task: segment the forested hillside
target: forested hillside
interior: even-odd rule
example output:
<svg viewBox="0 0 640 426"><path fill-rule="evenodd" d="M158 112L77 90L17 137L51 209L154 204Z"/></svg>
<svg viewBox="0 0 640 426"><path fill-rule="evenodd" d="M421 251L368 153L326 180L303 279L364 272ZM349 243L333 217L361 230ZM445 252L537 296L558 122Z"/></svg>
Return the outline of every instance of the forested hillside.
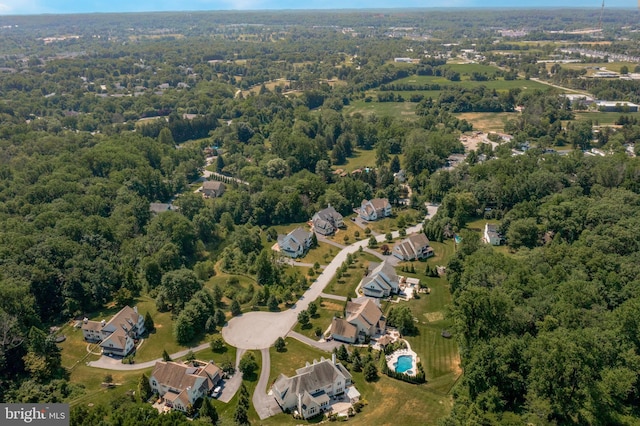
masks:
<svg viewBox="0 0 640 426"><path fill-rule="evenodd" d="M466 233L455 257L449 264L448 277L455 297L451 312L462 350L465 373L457 392L453 414L443 424L449 425L478 424L636 424L640 399L640 339L638 317L640 302L638 295L640 271L640 197L638 190L640 163L623 155L606 159L550 155L541 156L525 155L470 168L457 185L481 199L488 179L493 191L509 192L513 180L520 181L516 202L504 217L501 228L512 251L506 253L481 245L476 234Z"/></svg>

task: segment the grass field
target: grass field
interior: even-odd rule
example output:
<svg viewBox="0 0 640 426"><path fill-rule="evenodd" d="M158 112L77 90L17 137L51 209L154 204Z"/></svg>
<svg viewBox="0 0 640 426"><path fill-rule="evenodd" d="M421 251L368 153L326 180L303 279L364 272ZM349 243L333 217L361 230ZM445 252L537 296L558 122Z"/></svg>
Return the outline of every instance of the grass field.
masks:
<svg viewBox="0 0 640 426"><path fill-rule="evenodd" d="M610 112L575 112L575 119L578 121L591 121L595 124L606 125L610 125L614 124L619 117L623 115L628 115L634 117L640 117L640 113L632 113Z"/></svg>
<svg viewBox="0 0 640 426"><path fill-rule="evenodd" d="M357 241L365 238L364 230L354 223L351 219L352 215L344 217L344 227L337 230L333 236L329 236L328 238L340 244L347 245L351 244ZM335 247L335 252L339 251L339 247ZM359 235L359 237L356 237L356 231ZM348 238L345 242L345 235Z"/></svg>
<svg viewBox="0 0 640 426"><path fill-rule="evenodd" d="M355 149L352 157L347 158L347 162L343 165L338 165L334 167L337 169L342 169L348 172L358 169L362 169L367 167L374 168L376 164L376 151L373 149L369 150Z"/></svg>
<svg viewBox="0 0 640 426"><path fill-rule="evenodd" d="M347 274L343 275L342 279L338 280L335 276L327 286L324 291L325 293L348 297L355 297L355 290L363 275L366 267L368 267L369 262L380 262L380 260L372 255L364 252L362 253L356 253L356 260L352 266L348 270Z"/></svg>
<svg viewBox="0 0 640 426"><path fill-rule="evenodd" d="M470 89L480 86L484 86L490 89L494 89L497 91L508 91L509 89L520 88L524 92L538 89L544 91L549 89L549 86L530 80L506 80L500 79L485 81L473 81L469 79L467 74L474 71L462 72L457 70L461 75L461 81L450 81L444 77L436 76L411 76L396 80L392 83L399 84L439 84L445 86L462 87ZM478 64L465 65L451 65L451 67L461 67L474 66Z"/></svg>
<svg viewBox="0 0 640 426"><path fill-rule="evenodd" d="M453 114L459 119L464 119L473 124L473 129L488 133L489 132L503 132L505 123L509 120L517 117L520 113L483 113L473 112L471 113L459 113Z"/></svg>
<svg viewBox="0 0 640 426"><path fill-rule="evenodd" d="M419 118L415 113L416 103L408 102L386 102L382 103L376 102L366 102L363 100L358 100L353 102L348 106L343 109L346 115L350 115L358 113L364 116L368 116L373 114L377 116L391 116L396 118L412 120L416 120Z"/></svg>

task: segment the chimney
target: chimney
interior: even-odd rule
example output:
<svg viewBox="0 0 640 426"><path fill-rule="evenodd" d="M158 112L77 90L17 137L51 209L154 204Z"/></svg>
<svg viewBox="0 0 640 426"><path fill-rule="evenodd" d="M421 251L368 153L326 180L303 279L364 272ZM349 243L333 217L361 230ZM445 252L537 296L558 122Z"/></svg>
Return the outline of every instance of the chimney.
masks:
<svg viewBox="0 0 640 426"><path fill-rule="evenodd" d="M297 394L298 398L298 411L300 415L303 415L302 410L302 394L300 393Z"/></svg>
<svg viewBox="0 0 640 426"><path fill-rule="evenodd" d="M137 306L134 306L133 309L135 313L139 313L138 312Z"/></svg>
<svg viewBox="0 0 640 426"><path fill-rule="evenodd" d="M83 323L86 324L88 323L88 318L86 317L83 318Z"/></svg>
<svg viewBox="0 0 640 426"><path fill-rule="evenodd" d="M332 362L335 366L336 364L336 354L334 353L332 353Z"/></svg>

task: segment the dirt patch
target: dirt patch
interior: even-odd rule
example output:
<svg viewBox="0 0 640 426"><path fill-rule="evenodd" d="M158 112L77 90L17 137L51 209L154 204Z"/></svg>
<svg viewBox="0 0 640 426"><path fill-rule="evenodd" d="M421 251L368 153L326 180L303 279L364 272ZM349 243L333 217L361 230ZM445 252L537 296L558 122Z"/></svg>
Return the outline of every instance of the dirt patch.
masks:
<svg viewBox="0 0 640 426"><path fill-rule="evenodd" d="M464 135L460 136L460 140L464 147L465 147L465 151L477 150L482 143L489 144L495 149L498 145L497 143L489 140L487 134L482 132L474 132L469 135Z"/></svg>
<svg viewBox="0 0 640 426"><path fill-rule="evenodd" d="M460 357L458 353L451 361L450 368L452 372L456 375L456 377L460 376L463 372L463 371L460 366Z"/></svg>
<svg viewBox="0 0 640 426"><path fill-rule="evenodd" d="M437 312L425 313L424 316L426 317L429 322L433 322L440 321L444 319L444 315L443 312L439 311Z"/></svg>
<svg viewBox="0 0 640 426"><path fill-rule="evenodd" d="M322 308L333 311L342 311L344 306L337 303L324 300L321 304Z"/></svg>

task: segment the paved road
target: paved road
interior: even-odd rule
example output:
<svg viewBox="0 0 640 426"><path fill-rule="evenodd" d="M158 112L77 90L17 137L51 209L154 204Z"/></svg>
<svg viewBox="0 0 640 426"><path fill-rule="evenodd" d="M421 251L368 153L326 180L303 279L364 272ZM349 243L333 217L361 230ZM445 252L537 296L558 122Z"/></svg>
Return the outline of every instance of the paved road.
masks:
<svg viewBox="0 0 640 426"><path fill-rule="evenodd" d="M245 351L239 348L236 353L236 360L235 364L236 370L233 376L229 379L224 381L224 383L220 397L218 399L222 402L227 403L231 401L235 394L239 389L242 383L242 379L243 375L239 370L239 363L241 358Z"/></svg>
<svg viewBox="0 0 640 426"><path fill-rule="evenodd" d="M151 361L132 364L124 364L121 362L121 358L113 358L103 355L97 360L88 362L87 365L93 367L111 370L129 371L140 370L153 367L157 361L161 361L162 357ZM170 354L171 359L175 359L183 357L187 355L189 351L197 352L208 348L210 343L205 343L195 347Z"/></svg>
<svg viewBox="0 0 640 426"><path fill-rule="evenodd" d="M270 374L270 356L269 349L261 349L262 365L260 376L252 398L253 405L261 420L282 412L274 397L272 395L268 395L267 390L269 384L268 382Z"/></svg>

